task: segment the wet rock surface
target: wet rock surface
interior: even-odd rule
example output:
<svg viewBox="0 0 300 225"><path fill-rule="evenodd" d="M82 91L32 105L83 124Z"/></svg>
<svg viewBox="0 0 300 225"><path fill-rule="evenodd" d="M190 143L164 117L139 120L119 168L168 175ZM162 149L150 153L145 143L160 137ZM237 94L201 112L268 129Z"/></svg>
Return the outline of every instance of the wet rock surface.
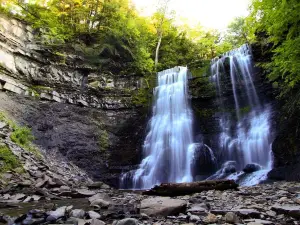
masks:
<svg viewBox="0 0 300 225"><path fill-rule="evenodd" d="M205 191L191 195L181 196L171 198L155 196L151 197L142 195L137 191L121 191L113 189L95 189L96 195L82 199L73 207L71 198L69 204L57 202L51 206L49 202L37 208L26 211L19 215L11 216L11 213L2 213L1 220L9 223L24 224L47 224L51 223L72 224L115 224L119 225L152 224L191 224L245 224L249 225L260 224L271 224L275 225L290 224L299 224L300 206L298 200L300 193L300 184L291 182L277 182L270 184L263 184L250 187L240 187L238 191L233 190L219 191L213 190ZM94 205L87 203L99 199L111 203L105 207ZM85 206L80 208L80 203ZM20 203L18 207L22 207Z"/></svg>
<svg viewBox="0 0 300 225"><path fill-rule="evenodd" d="M95 180L101 180L116 186L118 185L118 177L125 166L138 164L140 150L144 136L144 130L146 126L146 115L145 111L136 109L117 111L106 111L54 102L49 102L37 101L29 97L0 92L0 110L6 112L15 120L30 127L35 138L34 143L38 145L47 156L58 162L62 159L75 165L84 171ZM39 171L31 171L32 175L41 179L42 175ZM90 189L99 188L103 183L99 183L91 184ZM43 186L46 181L42 179L39 185ZM9 134L4 134L0 127L0 139L2 134L7 136Z"/></svg>

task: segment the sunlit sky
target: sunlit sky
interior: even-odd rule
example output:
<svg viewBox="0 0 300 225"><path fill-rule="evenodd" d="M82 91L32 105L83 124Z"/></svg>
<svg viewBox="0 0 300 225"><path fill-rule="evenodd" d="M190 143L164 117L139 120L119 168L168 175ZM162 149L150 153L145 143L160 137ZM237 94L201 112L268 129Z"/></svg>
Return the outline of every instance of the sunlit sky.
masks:
<svg viewBox="0 0 300 225"><path fill-rule="evenodd" d="M221 31L225 30L227 26L235 17L248 15L248 7L251 1L252 0L170 0L169 6L170 10L174 10L176 13L176 17L182 19L182 18L187 19L188 23L192 26L200 23L204 27L210 29L217 29ZM155 11L158 4L159 0L132 0L142 15L149 16Z"/></svg>

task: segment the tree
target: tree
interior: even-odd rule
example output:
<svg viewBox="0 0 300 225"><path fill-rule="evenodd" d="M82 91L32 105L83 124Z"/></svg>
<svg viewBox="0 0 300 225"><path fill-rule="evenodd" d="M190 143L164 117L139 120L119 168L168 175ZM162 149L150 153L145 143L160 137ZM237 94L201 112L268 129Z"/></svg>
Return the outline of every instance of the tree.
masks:
<svg viewBox="0 0 300 225"><path fill-rule="evenodd" d="M236 17L228 26L227 32L225 37L226 41L231 43L234 47L238 47L245 43L249 43L249 31L247 28L246 23L246 19L242 17Z"/></svg>
<svg viewBox="0 0 300 225"><path fill-rule="evenodd" d="M154 18L156 21L155 25L157 34L157 43L155 53L155 61L154 59L155 65L155 71L157 68L159 55L159 51L162 39L165 26L165 24L168 20L166 16L168 8L168 3L169 5L170 0L160 0L159 4L162 5L156 10L158 11L154 14Z"/></svg>

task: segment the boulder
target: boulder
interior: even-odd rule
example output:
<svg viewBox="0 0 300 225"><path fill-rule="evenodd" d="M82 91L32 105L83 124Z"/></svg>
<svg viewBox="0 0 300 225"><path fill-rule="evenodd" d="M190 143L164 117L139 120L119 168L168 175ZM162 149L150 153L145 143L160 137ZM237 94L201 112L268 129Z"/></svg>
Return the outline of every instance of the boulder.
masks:
<svg viewBox="0 0 300 225"><path fill-rule="evenodd" d="M102 193L98 193L88 198L89 202L91 203L96 200L99 199L101 199L107 202L110 202L111 204L112 200L107 194Z"/></svg>
<svg viewBox="0 0 300 225"><path fill-rule="evenodd" d="M175 215L185 211L186 210L187 202L183 200L177 199L172 199L168 197L155 197L153 198L148 198L141 201L141 213L144 213L150 216L164 216Z"/></svg>
<svg viewBox="0 0 300 225"><path fill-rule="evenodd" d="M93 201L92 202L90 205L91 206L99 206L101 208L107 208L109 207L111 203L102 199L97 199Z"/></svg>
<svg viewBox="0 0 300 225"><path fill-rule="evenodd" d="M7 126L7 123L1 122L0 120L0 129L1 129Z"/></svg>
<svg viewBox="0 0 300 225"><path fill-rule="evenodd" d="M227 212L229 213L226 213L225 217L225 221L228 223L230 223L235 224L239 222L239 218L238 217L235 213L231 212Z"/></svg>
<svg viewBox="0 0 300 225"><path fill-rule="evenodd" d="M189 219L191 222L196 222L200 221L200 217L196 215L191 215Z"/></svg>
<svg viewBox="0 0 300 225"><path fill-rule="evenodd" d="M251 163L252 164L247 164L243 170L243 172L247 173L251 173L256 171L261 170L261 166L259 164Z"/></svg>
<svg viewBox="0 0 300 225"><path fill-rule="evenodd" d="M91 191L87 189L76 189L76 192L74 193L72 193L72 197L78 198L85 197L90 197L96 194L94 191Z"/></svg>
<svg viewBox="0 0 300 225"><path fill-rule="evenodd" d="M51 211L46 214L48 214L47 221L51 222L55 221L60 218L65 216L66 210L67 207L65 206L61 207L60 207L55 210L56 211Z"/></svg>
<svg viewBox="0 0 300 225"><path fill-rule="evenodd" d="M92 183L87 185L88 188L91 189L100 189L104 183L102 182L94 182Z"/></svg>
<svg viewBox="0 0 300 225"><path fill-rule="evenodd" d="M90 222L90 225L105 225L106 223L100 220L94 218L94 220L93 218Z"/></svg>
<svg viewBox="0 0 300 225"><path fill-rule="evenodd" d="M235 213L239 216L243 218L260 218L260 212L254 209L236 209L238 210L234 210L234 214Z"/></svg>
<svg viewBox="0 0 300 225"><path fill-rule="evenodd" d="M203 205L197 204L195 204L191 206L191 208L186 211L196 215L207 215L207 210Z"/></svg>
<svg viewBox="0 0 300 225"><path fill-rule="evenodd" d="M140 224L138 222L138 220L131 218L127 218L122 220L116 221L115 222L114 220L113 225L136 225Z"/></svg>
<svg viewBox="0 0 300 225"><path fill-rule="evenodd" d="M271 209L279 214L283 214L296 218L300 218L300 205L273 205L271 208Z"/></svg>
<svg viewBox="0 0 300 225"><path fill-rule="evenodd" d="M91 219L100 219L101 217L102 216L98 213L94 211L88 211L88 214Z"/></svg>
<svg viewBox="0 0 300 225"><path fill-rule="evenodd" d="M75 209L71 211L70 216L75 218L79 218L83 219L85 215L85 211L81 209Z"/></svg>
<svg viewBox="0 0 300 225"><path fill-rule="evenodd" d="M273 222L265 220L257 219L247 219L243 221L247 223L247 225L263 225L267 224L269 225L274 224Z"/></svg>
<svg viewBox="0 0 300 225"><path fill-rule="evenodd" d="M216 223L218 219L217 216L211 213L209 213L204 219L203 221L206 223Z"/></svg>

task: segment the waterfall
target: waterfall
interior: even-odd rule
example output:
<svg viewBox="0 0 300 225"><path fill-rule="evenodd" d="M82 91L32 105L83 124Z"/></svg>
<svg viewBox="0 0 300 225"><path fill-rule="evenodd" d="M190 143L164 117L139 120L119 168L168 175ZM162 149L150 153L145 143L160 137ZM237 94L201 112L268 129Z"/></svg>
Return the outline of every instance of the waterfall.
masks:
<svg viewBox="0 0 300 225"><path fill-rule="evenodd" d="M192 128L192 113L189 102L188 93L188 71L186 67L177 67L157 73L158 86L154 90L153 114L149 123L150 129L145 139L143 147L144 158L136 171L124 174L121 179L121 182L127 179L131 175L132 187L136 189L139 188L143 189L150 188L157 184L164 182L190 182L193 180L192 175L192 162L194 155Z"/></svg>
<svg viewBox="0 0 300 225"><path fill-rule="evenodd" d="M239 48L226 53L219 58L213 59L211 63L211 80L215 83L217 94L217 103L221 113L219 117L219 124L221 131L219 137L219 147L222 152L223 158L223 162L228 161L235 161L239 169L243 169L244 166L251 163L255 163L260 165L266 170L270 169L270 165L271 159L270 154L272 141L271 136L270 125L271 109L269 105L264 103L259 99L253 80L253 71L251 50L249 45L245 44ZM228 79L228 71L229 71L231 87L233 96L234 114L227 108L229 104L226 101L224 96L226 79Z"/></svg>

